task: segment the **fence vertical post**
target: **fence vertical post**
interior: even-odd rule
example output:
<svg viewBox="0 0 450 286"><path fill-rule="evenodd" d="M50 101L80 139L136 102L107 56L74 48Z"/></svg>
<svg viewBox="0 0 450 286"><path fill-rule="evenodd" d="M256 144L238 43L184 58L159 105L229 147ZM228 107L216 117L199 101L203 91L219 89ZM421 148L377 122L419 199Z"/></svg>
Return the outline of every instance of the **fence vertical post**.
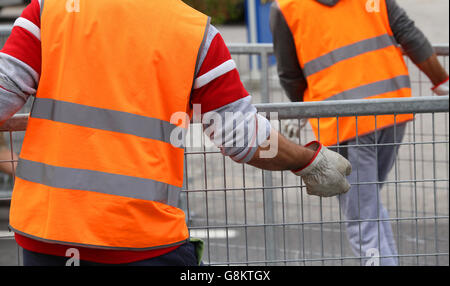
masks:
<svg viewBox="0 0 450 286"><path fill-rule="evenodd" d="M265 49L261 51L261 89L262 103L270 103L269 88L269 55Z"/></svg>
<svg viewBox="0 0 450 286"><path fill-rule="evenodd" d="M263 186L264 218L264 222L265 226L264 230L265 240L265 250L266 260L272 261L276 259L276 242L274 226L275 221L274 208L274 201L273 194L274 196L273 187L273 181L272 172L263 171Z"/></svg>

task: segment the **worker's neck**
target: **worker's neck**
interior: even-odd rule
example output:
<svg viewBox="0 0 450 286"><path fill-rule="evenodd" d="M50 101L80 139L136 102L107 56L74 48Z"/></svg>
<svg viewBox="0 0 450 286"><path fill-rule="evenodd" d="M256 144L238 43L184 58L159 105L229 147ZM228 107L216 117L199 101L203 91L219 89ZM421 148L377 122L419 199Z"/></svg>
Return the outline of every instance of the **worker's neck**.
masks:
<svg viewBox="0 0 450 286"><path fill-rule="evenodd" d="M339 1L340 0L315 0L320 3L331 7L336 5Z"/></svg>

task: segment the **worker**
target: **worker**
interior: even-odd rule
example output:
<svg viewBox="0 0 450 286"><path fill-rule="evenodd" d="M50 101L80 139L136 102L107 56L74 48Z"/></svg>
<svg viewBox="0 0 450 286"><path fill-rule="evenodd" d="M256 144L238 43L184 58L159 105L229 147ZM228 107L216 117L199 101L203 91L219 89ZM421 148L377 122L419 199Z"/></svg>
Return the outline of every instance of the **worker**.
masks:
<svg viewBox="0 0 450 286"><path fill-rule="evenodd" d="M21 108L29 96L35 96L19 160L10 213L10 227L15 233L16 242L23 248L23 265L66 265L69 261L65 254L78 258L79 265L192 266L201 263L201 243L190 239L184 213L177 205L183 185L184 148L176 140L180 134L182 138L188 125L181 115L201 117L206 133L225 155L240 163L245 163L266 170L290 170L304 179L309 195L328 197L347 192L350 188L346 176L351 173L351 166L346 159L316 141L304 146L293 144L272 128L268 120L258 114L241 82L236 66L218 30L209 23L209 18L178 0L153 1L143 0L105 0L87 1L33 0L16 22L9 38L0 54L0 124ZM224 119L227 112L244 114L244 119L236 123L208 121L216 116ZM200 106L200 111L193 115L194 106Z"/></svg>
<svg viewBox="0 0 450 286"><path fill-rule="evenodd" d="M368 1L350 0L278 0L271 6L270 19L280 82L290 100L308 102L317 101L384 98L404 98L411 97L411 87L409 74L399 44L412 61L428 76L434 86L433 91L439 95L448 95L449 78L447 73L438 61L433 49L426 37L417 27L395 0ZM353 251L360 259L363 265L371 264L373 256L379 257L376 264L385 265L398 265L398 253L387 211L381 202L379 191L395 161L399 146L404 136L407 123L413 119L413 115L381 116L367 116L315 119L309 121L316 136L327 146L339 146L338 151L350 161L353 167L353 174L348 178L353 187L349 192L340 196L340 207L345 215L347 234ZM286 130L291 134L299 134L292 126Z"/></svg>

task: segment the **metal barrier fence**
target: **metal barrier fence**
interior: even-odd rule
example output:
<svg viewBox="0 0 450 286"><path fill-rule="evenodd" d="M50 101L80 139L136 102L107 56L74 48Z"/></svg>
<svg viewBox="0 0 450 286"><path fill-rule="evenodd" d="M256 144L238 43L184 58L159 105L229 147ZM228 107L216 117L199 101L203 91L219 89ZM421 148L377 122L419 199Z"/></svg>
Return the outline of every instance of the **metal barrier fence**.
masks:
<svg viewBox="0 0 450 286"><path fill-rule="evenodd" d="M212 265L360 265L364 256L356 256L350 251L345 232L345 223L350 222L342 216L340 203L336 198L324 199L308 196L300 179L289 172L266 172L247 166L239 165L224 157L215 148L193 147L186 150L186 165L187 187L183 200L191 236L203 238L206 242L205 263ZM401 265L448 265L449 176L448 171L448 97L434 97L390 100L356 101L298 104L257 104L258 111L267 113L276 112L281 121L275 122L275 126L283 120L310 117L351 116L414 113L417 119L409 124L414 135L420 121L424 120L432 136L407 138L403 141L391 144L400 146L399 156L385 185L381 199L390 212ZM10 138L26 128L27 115L18 115L2 127L0 131L7 131ZM14 257L18 255L10 234L9 240L1 239L0 243L8 243L11 247L2 249ZM207 140L197 126L193 125L188 137ZM313 139L306 129L300 136L302 143ZM381 182L358 182L358 184L378 184ZM194 137L195 132L202 135ZM11 151L17 150L11 145Z"/></svg>
<svg viewBox="0 0 450 286"><path fill-rule="evenodd" d="M408 124L404 140L397 143L400 147L394 166L383 188L381 200L391 215L391 222L399 251L399 265L448 265L448 217L449 211L448 200L449 196L448 171L449 160L448 151L448 98L443 100L446 112L436 115L439 108L437 102L431 103L431 84L413 63L406 58L411 77L415 108L408 104L411 112L416 114L416 120ZM274 262L278 265L359 265L363 263L362 257L355 256L349 247L345 231L345 219L341 213L341 207L337 200L318 200L298 193L296 187L302 182L289 181L290 174L281 174L262 172L260 179L264 191L260 196L262 210L258 213L265 227L261 233L264 248L253 248L260 256L260 263ZM279 82L276 67L272 63L273 46L269 44L247 45L237 45L231 44L229 48L238 66L245 86L253 96L256 103L288 102ZM345 116L346 111L351 115L377 114L379 112L398 114L405 106L394 101L380 103L370 102L358 107L351 105L349 101L339 103L306 103L299 105L290 103L273 105L280 108L280 119L304 117L314 118L322 116ZM433 46L447 72L449 51L448 44ZM316 138L308 124L301 131L300 142L305 143ZM233 175L246 177L247 171ZM253 255L248 255L251 261L258 263ZM249 61L249 56L258 57ZM272 109L263 108L264 112ZM214 247L211 251L218 252Z"/></svg>
<svg viewBox="0 0 450 286"><path fill-rule="evenodd" d="M300 179L289 172L266 172L247 166L239 165L224 157L214 148L191 148L185 149L187 188L183 195L183 203L191 236L204 239L206 243L204 259L207 265L362 265L364 256L352 253L345 232L345 220L338 199L322 199L308 196ZM449 227L449 172L448 97L423 97L431 94L427 80L410 64L414 98L405 100L383 100L293 104L288 102L279 85L275 67L269 63L273 50L272 45L228 45L237 64L245 86L253 96L259 110L266 112L277 112L280 120L273 124L279 127L288 119L353 116L412 113L416 114L416 119L408 125L404 141L392 144L400 147L399 154L384 186L380 198L390 213L390 219L398 249L400 265L449 265ZM27 114L17 116L1 128L9 150L18 154L26 125ZM9 232L0 228L0 264L9 265L20 264L20 253ZM0 196L7 206L14 177L4 175ZM207 141L199 126L192 124L188 139ZM314 139L310 126L301 129L299 141L303 144ZM448 69L448 46L435 46L444 66ZM257 56L260 66L250 65L249 56ZM380 182L358 182L358 184L380 184ZM9 159L0 163L12 165L13 160ZM7 216L6 212L0 211L0 216ZM22 113L29 111L29 103Z"/></svg>
<svg viewBox="0 0 450 286"><path fill-rule="evenodd" d="M289 172L267 172L235 164L212 149L188 150L186 154L188 178L187 200L188 204L187 213L191 222L190 228L194 235L202 234L208 245L206 260L214 265L360 265L364 257L354 255L349 249L345 229L346 220L340 212L341 208L338 199L321 199L305 195L301 181ZM258 105L259 110L265 112L277 112L280 119L312 117L350 116L415 113L417 120L409 124L413 134L421 120L425 119L432 136L425 138L412 137L393 144L400 147L400 154L382 192L382 200L391 213L390 221L394 229L401 265L448 265L448 141L448 125L442 123L448 120L448 97L428 99L415 98L411 100L382 100L369 103L365 101L300 104L278 104ZM300 137L303 144L315 138L305 129ZM380 182L358 182L357 184L380 184Z"/></svg>

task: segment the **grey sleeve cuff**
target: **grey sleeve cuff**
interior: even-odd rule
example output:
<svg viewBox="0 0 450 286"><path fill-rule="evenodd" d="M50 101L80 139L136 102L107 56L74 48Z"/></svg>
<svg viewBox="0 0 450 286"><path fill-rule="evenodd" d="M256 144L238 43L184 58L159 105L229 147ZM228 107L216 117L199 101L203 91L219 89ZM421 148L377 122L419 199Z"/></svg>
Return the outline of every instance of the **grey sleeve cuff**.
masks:
<svg viewBox="0 0 450 286"><path fill-rule="evenodd" d="M26 102L23 98L15 94L0 87L0 125L11 117L23 107ZM1 82L0 80L0 84L1 86Z"/></svg>
<svg viewBox="0 0 450 286"><path fill-rule="evenodd" d="M272 32L274 44L274 51L277 61L278 73L281 85L285 91L290 100L296 102L303 101L303 94L307 87L307 82L299 63L295 42L291 31L283 15L276 2L274 2L271 7L270 16L270 27Z"/></svg>
<svg viewBox="0 0 450 286"><path fill-rule="evenodd" d="M400 7L395 0L386 0L386 3L388 12L389 22L395 38L397 42L401 45L407 56L416 64L422 63L434 54L434 50L430 42L419 28L417 28L414 21L410 19L405 10Z"/></svg>
<svg viewBox="0 0 450 286"><path fill-rule="evenodd" d="M248 124L253 124L254 129L249 128L251 133L248 134L249 138L249 144L244 148L236 152L236 150L224 148L222 148L222 153L225 155L229 154L230 158L236 162L241 163L248 163L254 156L259 147L269 138L271 130L271 126L269 121L264 117L260 115L255 113L253 119L248 121Z"/></svg>
<svg viewBox="0 0 450 286"><path fill-rule="evenodd" d="M39 75L30 67L24 63L6 54L0 52L0 122L3 122L12 116L22 108L30 96L36 93L36 90L39 79Z"/></svg>
<svg viewBox="0 0 450 286"><path fill-rule="evenodd" d="M26 64L15 58L7 54L0 52L0 85L7 90L21 97L26 101L30 95L34 95L36 92L40 77L39 74Z"/></svg>
<svg viewBox="0 0 450 286"><path fill-rule="evenodd" d="M250 161L261 144L265 142L270 135L271 127L270 122L264 117L257 114L257 110L251 103L251 96L239 100L203 115L202 121L205 134L210 138L214 145L220 148L223 155L228 156L233 160L239 163L246 163Z"/></svg>

